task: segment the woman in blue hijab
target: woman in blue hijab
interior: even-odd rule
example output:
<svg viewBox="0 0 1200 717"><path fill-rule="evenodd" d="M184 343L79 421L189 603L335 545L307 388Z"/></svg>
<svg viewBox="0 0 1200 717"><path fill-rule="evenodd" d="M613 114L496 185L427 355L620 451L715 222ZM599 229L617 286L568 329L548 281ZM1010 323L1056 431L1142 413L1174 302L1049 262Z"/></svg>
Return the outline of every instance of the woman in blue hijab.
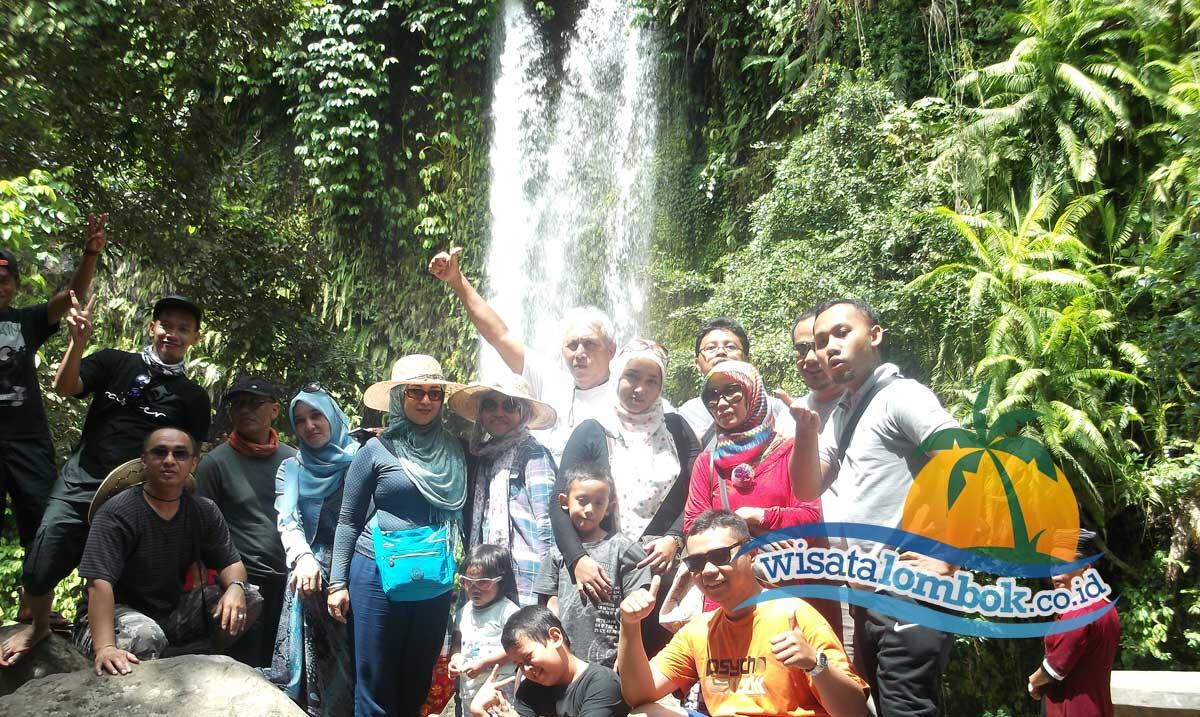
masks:
<svg viewBox="0 0 1200 717"><path fill-rule="evenodd" d="M278 526L290 572L271 667L264 670L265 676L288 694L309 716L346 715L353 709L353 664L346 626L328 615L324 588L329 579L337 520L342 500L345 477L359 446L350 435L347 417L325 390L310 383L292 399L288 414L300 447L299 454L282 462L276 480Z"/></svg>
<svg viewBox="0 0 1200 717"><path fill-rule="evenodd" d="M377 383L367 389L363 401L368 407L389 411L389 424L381 436L367 442L355 457L348 472L336 533L328 606L333 617L351 623L356 671L355 716L417 715L430 690L433 668L444 642L451 606L453 579L453 557L461 538L461 511L466 499L466 468L463 447L443 424L442 409L446 399L462 385L447 381L438 362L430 356L408 355L395 362L391 380Z"/></svg>

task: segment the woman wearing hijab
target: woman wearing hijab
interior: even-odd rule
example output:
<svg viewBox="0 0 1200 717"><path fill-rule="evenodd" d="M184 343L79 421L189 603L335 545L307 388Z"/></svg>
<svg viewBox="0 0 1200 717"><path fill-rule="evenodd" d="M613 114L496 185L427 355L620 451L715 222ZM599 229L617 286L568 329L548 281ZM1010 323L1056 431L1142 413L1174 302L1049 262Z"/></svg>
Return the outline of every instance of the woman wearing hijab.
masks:
<svg viewBox="0 0 1200 717"><path fill-rule="evenodd" d="M554 493L566 493L565 476L574 462L594 461L608 466L616 489L616 507L608 512L615 517L614 527L624 535L642 543L648 556L640 565L649 566L655 574L664 575L663 586L670 585L669 574L682 542L682 523L688 483L699 446L690 428L677 413L665 414L661 394L668 357L666 350L654 341L636 339L628 343L615 357L610 374L615 378L615 410L603 423L593 419L582 422L573 432L565 448ZM606 600L611 593L613 580L586 552L565 511L551 511L554 537L566 565L571 566L577 588L590 600ZM662 646L670 635L660 631L656 617L643 622L648 651Z"/></svg>
<svg viewBox="0 0 1200 717"><path fill-rule="evenodd" d="M543 557L553 545L550 515L556 477L555 464L549 451L530 434L530 430L549 429L556 423L556 413L550 405L534 399L525 380L518 375L510 374L492 382L471 384L449 399L452 410L474 422L468 450L474 458L469 468L468 497L464 513L468 550L481 543L508 547L512 554L517 586L517 603L522 606L538 604L532 586Z"/></svg>
<svg viewBox="0 0 1200 717"><path fill-rule="evenodd" d="M356 670L355 711L356 716L417 715L429 692L433 668L444 641L451 605L454 555L460 533L461 510L466 500L466 468L462 446L444 427L441 412L446 396L463 386L447 381L438 362L427 355L408 355L394 363L391 380L372 384L362 399L368 407L389 411L389 422L382 435L367 442L355 456L347 474L336 534L328 606L335 620L350 620Z"/></svg>
<svg viewBox="0 0 1200 717"><path fill-rule="evenodd" d="M329 579L335 530L342 501L344 479L359 445L349 434L348 418L323 388L310 383L291 400L288 416L300 444L299 454L281 463L276 480L278 526L289 572L271 666L263 674L313 717L349 714L353 709L353 665L346 626L330 617L326 609L324 585Z"/></svg>
<svg viewBox="0 0 1200 717"><path fill-rule="evenodd" d="M800 501L795 498L790 487L789 469L793 440L775 431L774 418L769 408L763 381L756 368L747 362L725 360L714 366L707 375L700 397L714 419L717 434L715 448L700 453L692 472L683 527L685 532L700 514L712 509L729 509L746 520L752 535L757 536L777 529L821 520L820 501Z"/></svg>

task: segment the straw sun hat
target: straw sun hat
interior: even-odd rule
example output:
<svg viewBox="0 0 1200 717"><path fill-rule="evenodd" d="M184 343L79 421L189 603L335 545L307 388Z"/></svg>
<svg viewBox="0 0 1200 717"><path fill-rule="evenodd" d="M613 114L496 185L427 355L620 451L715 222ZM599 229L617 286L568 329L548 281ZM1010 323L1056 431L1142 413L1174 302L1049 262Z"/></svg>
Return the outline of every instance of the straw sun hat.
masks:
<svg viewBox="0 0 1200 717"><path fill-rule="evenodd" d="M89 523L93 520L95 515L104 503L117 494L128 488L144 483L148 477L145 472L145 465L140 458L135 458L113 469L104 480L97 490L91 502L88 513L88 519ZM194 493L196 489L196 483L194 475L188 474L185 490L190 493Z"/></svg>
<svg viewBox="0 0 1200 717"><path fill-rule="evenodd" d="M394 363L391 374L391 380L378 382L368 387L363 396L363 402L367 407L385 412L389 410L391 389L399 385L417 384L422 385L441 385L445 387L446 396L451 397L454 393L463 388L463 384L449 381L438 361L431 356L419 354L403 356Z"/></svg>
<svg viewBox="0 0 1200 717"><path fill-rule="evenodd" d="M478 420L481 398L490 393L498 393L510 398L521 401L529 407L530 417L528 428L536 430L552 428L558 419L555 409L548 404L533 398L527 382L521 377L514 373L486 382L475 382L455 393L449 400L451 410L472 421Z"/></svg>

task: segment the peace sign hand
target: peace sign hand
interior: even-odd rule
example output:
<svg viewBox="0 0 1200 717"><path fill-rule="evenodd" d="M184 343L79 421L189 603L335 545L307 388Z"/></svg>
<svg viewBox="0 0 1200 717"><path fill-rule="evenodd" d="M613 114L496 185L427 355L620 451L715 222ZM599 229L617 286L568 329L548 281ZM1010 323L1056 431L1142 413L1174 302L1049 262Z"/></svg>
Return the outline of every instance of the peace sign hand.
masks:
<svg viewBox="0 0 1200 717"><path fill-rule="evenodd" d="M70 295L71 306L66 319L72 341L81 344L85 344L93 331L92 314L97 295L93 293L86 306L82 308L75 292L71 290Z"/></svg>
<svg viewBox="0 0 1200 717"><path fill-rule="evenodd" d="M102 253L107 244L106 224L108 219L108 213L103 213L98 217L93 213L89 213L87 217L88 224L87 235L87 240L85 244L85 254L90 255L97 255Z"/></svg>
<svg viewBox="0 0 1200 717"><path fill-rule="evenodd" d="M473 717L517 717L517 712L510 702L506 699L501 690L516 681L516 674L498 681L495 679L500 665L495 665L486 682L482 685L469 706L470 712Z"/></svg>

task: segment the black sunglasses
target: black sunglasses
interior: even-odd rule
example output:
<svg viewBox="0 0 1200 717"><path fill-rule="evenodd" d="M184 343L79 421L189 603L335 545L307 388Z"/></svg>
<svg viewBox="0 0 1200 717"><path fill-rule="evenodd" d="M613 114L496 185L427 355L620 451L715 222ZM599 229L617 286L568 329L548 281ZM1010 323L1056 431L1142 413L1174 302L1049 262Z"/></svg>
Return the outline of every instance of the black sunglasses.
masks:
<svg viewBox="0 0 1200 717"><path fill-rule="evenodd" d="M507 413L514 413L519 411L520 407L516 400L508 397L498 401L491 397L480 400L480 411L494 411L498 408L502 408Z"/></svg>
<svg viewBox="0 0 1200 717"><path fill-rule="evenodd" d="M319 393L317 392L330 393L318 382L313 381L305 383L301 388L300 391L310 393Z"/></svg>
<svg viewBox="0 0 1200 717"><path fill-rule="evenodd" d="M722 396L731 405L737 404L743 400L744 396L744 390L739 386L738 385L727 386L723 389L708 389L703 392L701 398L703 403L710 408L717 406Z"/></svg>
<svg viewBox="0 0 1200 717"><path fill-rule="evenodd" d="M184 448L179 448L171 449L165 446L155 446L146 452L159 461L165 460L168 456L172 456L177 461L181 462L189 460L192 456L191 450Z"/></svg>
<svg viewBox="0 0 1200 717"><path fill-rule="evenodd" d="M427 390L420 388L411 386L404 389L404 395L409 399L415 401L419 401L428 396L431 401L436 403L442 401L445 395L444 389L436 388Z"/></svg>
<svg viewBox="0 0 1200 717"><path fill-rule="evenodd" d="M816 345L812 342L797 342L793 344L793 351L801 357L807 356L809 352L813 351Z"/></svg>
<svg viewBox="0 0 1200 717"><path fill-rule="evenodd" d="M701 572L706 564L710 563L717 567L729 565L733 561L735 552L745 541L740 541L727 547L713 549L706 552L683 557L682 561L687 570L694 574Z"/></svg>

